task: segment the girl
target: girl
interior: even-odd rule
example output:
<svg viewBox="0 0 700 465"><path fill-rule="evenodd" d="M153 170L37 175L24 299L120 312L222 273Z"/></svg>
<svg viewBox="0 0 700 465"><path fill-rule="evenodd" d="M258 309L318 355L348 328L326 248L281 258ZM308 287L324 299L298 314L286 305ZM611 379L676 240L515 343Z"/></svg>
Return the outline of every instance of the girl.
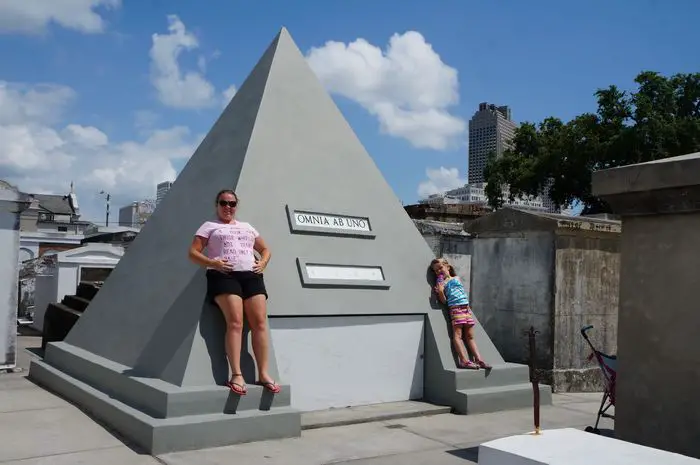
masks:
<svg viewBox="0 0 700 465"><path fill-rule="evenodd" d="M492 368L481 357L474 339L473 330L475 323L467 294L453 267L444 259L435 259L431 263L431 269L436 277L435 291L439 300L449 307L451 320L453 328L453 336L452 341L458 356L459 368L477 369L482 368L487 369ZM465 345L477 361L471 361L465 349Z"/></svg>

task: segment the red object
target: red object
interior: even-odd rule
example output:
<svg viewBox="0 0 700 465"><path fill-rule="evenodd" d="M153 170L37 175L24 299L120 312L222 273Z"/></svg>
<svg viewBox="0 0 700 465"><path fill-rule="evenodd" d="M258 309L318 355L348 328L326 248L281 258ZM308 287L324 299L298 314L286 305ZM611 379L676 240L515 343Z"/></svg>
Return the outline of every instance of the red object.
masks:
<svg viewBox="0 0 700 465"><path fill-rule="evenodd" d="M241 396L243 396L247 394L247 390L244 390L243 386L237 383L234 383L230 381L227 381L227 386L235 393Z"/></svg>

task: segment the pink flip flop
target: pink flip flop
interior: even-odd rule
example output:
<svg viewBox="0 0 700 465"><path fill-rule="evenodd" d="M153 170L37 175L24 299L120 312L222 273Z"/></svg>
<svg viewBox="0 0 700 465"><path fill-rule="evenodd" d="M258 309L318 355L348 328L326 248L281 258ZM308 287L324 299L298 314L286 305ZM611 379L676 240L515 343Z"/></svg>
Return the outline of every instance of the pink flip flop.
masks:
<svg viewBox="0 0 700 465"><path fill-rule="evenodd" d="M265 389L274 394L278 393L281 391L281 387L278 385L273 381L271 382L259 382L258 384L264 387Z"/></svg>

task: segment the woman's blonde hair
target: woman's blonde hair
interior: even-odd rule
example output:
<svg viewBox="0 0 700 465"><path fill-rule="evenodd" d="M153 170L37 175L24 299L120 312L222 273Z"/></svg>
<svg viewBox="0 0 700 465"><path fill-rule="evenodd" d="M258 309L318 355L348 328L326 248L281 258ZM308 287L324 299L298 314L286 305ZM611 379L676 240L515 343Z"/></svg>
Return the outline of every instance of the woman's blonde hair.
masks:
<svg viewBox="0 0 700 465"><path fill-rule="evenodd" d="M450 277L454 277L457 276L456 272L453 266L444 258L436 258L431 261L430 265L430 269L433 274L437 280L437 276L436 276L434 271L433 270L433 266L437 263L441 263L446 266L450 275Z"/></svg>

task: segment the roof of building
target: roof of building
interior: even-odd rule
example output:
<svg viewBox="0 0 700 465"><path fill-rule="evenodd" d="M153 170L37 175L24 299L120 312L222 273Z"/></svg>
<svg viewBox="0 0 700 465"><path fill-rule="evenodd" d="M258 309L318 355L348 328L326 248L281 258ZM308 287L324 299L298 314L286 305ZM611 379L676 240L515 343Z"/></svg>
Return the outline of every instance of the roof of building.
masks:
<svg viewBox="0 0 700 465"><path fill-rule="evenodd" d="M464 230L464 223L456 223L437 221L432 220L414 219L413 221L419 231L423 234L433 234L456 235L468 235Z"/></svg>
<svg viewBox="0 0 700 465"><path fill-rule="evenodd" d="M0 179L0 189L3 189L16 190L16 187L4 180Z"/></svg>
<svg viewBox="0 0 700 465"><path fill-rule="evenodd" d="M620 233L622 223L618 220L580 216L575 216L526 210L508 206L469 222L465 223L465 230L470 233L477 234L512 231L543 230L593 231L611 233Z"/></svg>
<svg viewBox="0 0 700 465"><path fill-rule="evenodd" d="M40 207L45 210L52 213L69 215L74 213L67 198L63 195L41 194L28 194L38 201Z"/></svg>
<svg viewBox="0 0 700 465"><path fill-rule="evenodd" d="M558 221L584 221L596 223L606 223L618 225L620 224L620 220L597 216L589 216L583 215L575 216L563 214L536 211L520 209L516 207L512 207L513 209L529 214L547 218ZM511 208L511 207L505 207L506 208Z"/></svg>

